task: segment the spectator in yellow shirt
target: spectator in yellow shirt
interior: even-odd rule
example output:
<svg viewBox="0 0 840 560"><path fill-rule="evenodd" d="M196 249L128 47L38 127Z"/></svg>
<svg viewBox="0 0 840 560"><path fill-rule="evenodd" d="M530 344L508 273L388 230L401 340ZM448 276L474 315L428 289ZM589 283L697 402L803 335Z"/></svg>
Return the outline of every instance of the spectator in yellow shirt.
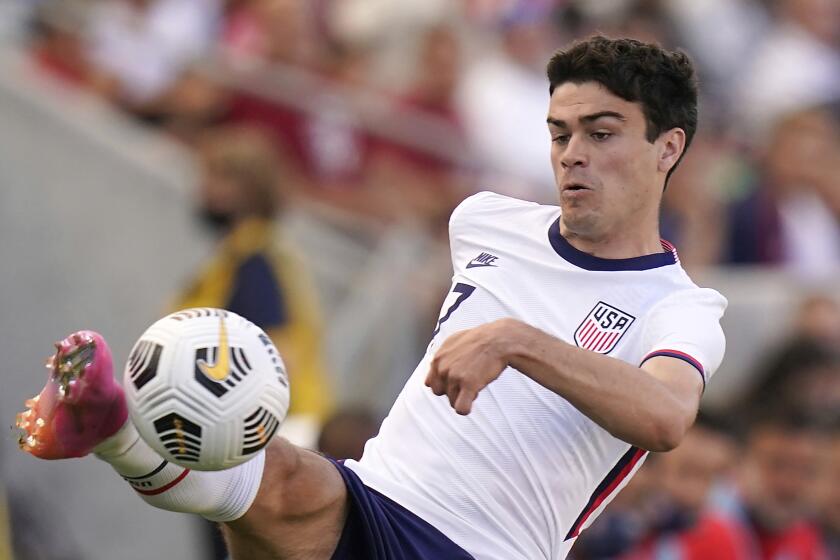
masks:
<svg viewBox="0 0 840 560"><path fill-rule="evenodd" d="M279 234L275 221L289 189L290 174L283 169L276 145L257 128L225 127L206 133L199 142L198 151L203 167L203 177L200 187L199 206L203 217L223 231L224 236L215 255L203 268L177 302L176 307L216 307L228 309L247 318L265 330L273 339L285 361L291 380L291 414L307 416L316 421L321 422L332 408L332 397L323 367L321 341L321 327L315 295L301 259Z"/></svg>

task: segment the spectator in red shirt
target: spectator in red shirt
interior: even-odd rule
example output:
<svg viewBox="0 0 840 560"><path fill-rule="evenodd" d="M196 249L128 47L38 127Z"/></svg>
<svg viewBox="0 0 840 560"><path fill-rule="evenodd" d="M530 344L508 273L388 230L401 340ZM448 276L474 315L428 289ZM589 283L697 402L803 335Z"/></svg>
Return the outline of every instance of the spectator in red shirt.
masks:
<svg viewBox="0 0 840 560"><path fill-rule="evenodd" d="M709 494L715 481L730 474L736 454L734 442L721 432L713 429L711 424L701 420L692 428L678 448L671 452L651 457L645 467L656 482L661 495L652 499L657 502L647 533L639 544L621 558L625 560L652 560L663 558L678 560L743 560L750 557L748 545L741 532L722 516L709 510L707 506Z"/></svg>
<svg viewBox="0 0 840 560"><path fill-rule="evenodd" d="M748 432L744 454L740 467L736 505L731 514L732 525L738 529L752 550L748 557L763 560L825 560L829 558L816 525L811 519L819 488L820 460L829 439L807 415L801 412L768 410L762 417L754 421Z"/></svg>

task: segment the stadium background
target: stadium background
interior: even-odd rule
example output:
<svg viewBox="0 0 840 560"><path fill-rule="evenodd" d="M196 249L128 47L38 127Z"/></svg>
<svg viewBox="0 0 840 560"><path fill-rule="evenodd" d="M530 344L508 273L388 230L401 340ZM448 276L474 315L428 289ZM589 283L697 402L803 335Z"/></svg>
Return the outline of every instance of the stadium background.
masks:
<svg viewBox="0 0 840 560"><path fill-rule="evenodd" d="M840 265L840 7L832 0L600 0L594 1L428 0L5 0L0 3L0 349L3 359L0 416L10 424L23 399L41 388L49 345L71 330L88 327L106 334L120 363L139 333L168 309L214 252L218 237L198 222L194 193L208 178L201 140L215 130L255 126L276 146L282 204L277 234L303 260L320 309L324 369L334 400L323 409L359 408L383 416L422 352L451 274L446 247L446 215L459 200L476 190L492 190L543 202L554 199L544 119L548 92L542 70L551 50L594 31L638 38L688 50L701 76L701 127L687 158L670 183L663 209L663 236L677 245L683 263L698 283L716 288L731 301L723 324L728 336L727 357L704 398L704 409L737 435L742 412L781 387L805 410L840 411L840 314L837 272ZM17 452L13 432L0 444L0 475L13 515L11 527L0 514L0 560L11 554L11 532L22 558L76 559L210 558L205 528L189 517L156 511L136 499L107 466L90 459L50 465ZM322 412L287 425L291 436L314 444ZM813 343L821 349L816 389L795 358ZM782 371L786 384L767 386L771 372Z"/></svg>

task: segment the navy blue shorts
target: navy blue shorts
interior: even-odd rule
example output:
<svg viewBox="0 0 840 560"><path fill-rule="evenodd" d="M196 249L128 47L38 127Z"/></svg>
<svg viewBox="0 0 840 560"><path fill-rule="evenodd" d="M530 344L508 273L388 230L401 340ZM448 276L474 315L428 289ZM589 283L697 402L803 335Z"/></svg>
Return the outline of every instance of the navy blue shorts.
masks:
<svg viewBox="0 0 840 560"><path fill-rule="evenodd" d="M428 523L387 497L364 485L356 473L338 462L333 461L343 478L348 491L349 512L344 528L332 560L474 560L473 557Z"/></svg>

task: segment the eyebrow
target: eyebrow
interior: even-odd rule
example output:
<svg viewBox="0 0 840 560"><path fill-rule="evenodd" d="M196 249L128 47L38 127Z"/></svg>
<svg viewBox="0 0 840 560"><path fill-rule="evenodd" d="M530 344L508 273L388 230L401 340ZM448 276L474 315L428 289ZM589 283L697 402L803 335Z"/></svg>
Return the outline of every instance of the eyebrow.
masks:
<svg viewBox="0 0 840 560"><path fill-rule="evenodd" d="M581 116L578 120L584 124L590 123L599 119L609 117L623 121L627 120L625 116L615 111L602 111L595 113ZM552 117L548 117L546 122L551 125L563 128L568 128L567 122Z"/></svg>

